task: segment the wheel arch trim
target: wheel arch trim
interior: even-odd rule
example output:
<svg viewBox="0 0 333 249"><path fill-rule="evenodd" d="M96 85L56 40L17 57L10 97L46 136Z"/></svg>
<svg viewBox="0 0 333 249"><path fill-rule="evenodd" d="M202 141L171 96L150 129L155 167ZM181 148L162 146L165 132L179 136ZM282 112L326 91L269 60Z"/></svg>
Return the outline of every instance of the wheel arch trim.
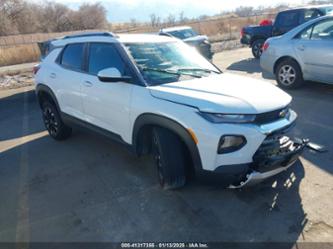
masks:
<svg viewBox="0 0 333 249"><path fill-rule="evenodd" d="M303 75L303 69L301 65L298 61L297 59L292 56L288 55L284 55L286 56L282 56L277 59L274 63L273 69L273 73L276 74L276 71L278 67L281 62L288 59L292 60L296 62L300 68L302 72Z"/></svg>
<svg viewBox="0 0 333 249"><path fill-rule="evenodd" d="M54 93L51 88L44 84L38 84L36 87L36 93L39 104L41 107L42 103L40 102L39 95L43 92L47 94L51 97L53 102L54 102L59 113L61 113L61 110L55 94Z"/></svg>
<svg viewBox="0 0 333 249"><path fill-rule="evenodd" d="M193 140L192 136L189 132L188 129L178 122L168 117L163 116L158 114L150 113L144 113L137 117L134 123L132 137L132 145L134 150L138 155L138 136L141 129L145 126L149 125L162 127L170 130L179 136L187 148L190 154L195 170L202 170L202 164L201 159L198 148L195 141Z"/></svg>

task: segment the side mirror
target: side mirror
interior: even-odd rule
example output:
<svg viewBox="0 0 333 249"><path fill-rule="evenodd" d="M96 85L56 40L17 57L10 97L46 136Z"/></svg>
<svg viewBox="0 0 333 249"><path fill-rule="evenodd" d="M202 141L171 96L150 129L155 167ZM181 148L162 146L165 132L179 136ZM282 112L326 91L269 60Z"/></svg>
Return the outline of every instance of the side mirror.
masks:
<svg viewBox="0 0 333 249"><path fill-rule="evenodd" d="M123 76L117 68L107 68L98 72L97 76L101 82L131 82L131 80L132 78L128 76Z"/></svg>

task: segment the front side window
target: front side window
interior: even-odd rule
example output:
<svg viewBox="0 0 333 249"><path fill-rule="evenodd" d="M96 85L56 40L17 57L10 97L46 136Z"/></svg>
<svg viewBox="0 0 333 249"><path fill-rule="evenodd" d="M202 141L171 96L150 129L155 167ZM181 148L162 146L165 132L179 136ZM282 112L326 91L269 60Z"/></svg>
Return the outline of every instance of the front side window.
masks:
<svg viewBox="0 0 333 249"><path fill-rule="evenodd" d="M141 73L149 85L155 85L180 81L195 78L207 77L211 74L219 74L220 72L208 61L203 57L193 48L181 42L163 42L155 43L130 43L126 44L127 50L130 55L134 60Z"/></svg>
<svg viewBox="0 0 333 249"><path fill-rule="evenodd" d="M333 20L326 20L328 21L324 21L314 26L311 37L311 40L333 40Z"/></svg>
<svg viewBox="0 0 333 249"><path fill-rule="evenodd" d="M61 61L61 65L62 65L67 68L75 70L81 70L82 68L83 59L84 53L84 44L82 43L78 43L80 44L70 44L66 46L63 52Z"/></svg>
<svg viewBox="0 0 333 249"><path fill-rule="evenodd" d="M91 74L97 75L99 71L103 70L104 69L113 67L118 69L123 76L127 75L128 76L125 63L123 61L114 45L110 43L91 43L89 47L89 51L88 72Z"/></svg>

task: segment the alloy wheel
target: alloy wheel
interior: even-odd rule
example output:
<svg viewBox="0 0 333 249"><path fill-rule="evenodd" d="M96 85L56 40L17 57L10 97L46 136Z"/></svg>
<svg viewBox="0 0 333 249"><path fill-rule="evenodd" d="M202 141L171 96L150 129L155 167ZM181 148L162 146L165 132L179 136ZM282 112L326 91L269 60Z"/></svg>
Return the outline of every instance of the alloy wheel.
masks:
<svg viewBox="0 0 333 249"><path fill-rule="evenodd" d="M56 136L57 132L58 134L59 126L59 122L58 122L56 117L55 114L50 107L45 107L43 111L43 118L45 126L52 136Z"/></svg>
<svg viewBox="0 0 333 249"><path fill-rule="evenodd" d="M279 80L281 83L282 84L288 86L292 85L295 81L297 76L296 74L296 70L291 66L289 65L285 65L281 67L278 74Z"/></svg>

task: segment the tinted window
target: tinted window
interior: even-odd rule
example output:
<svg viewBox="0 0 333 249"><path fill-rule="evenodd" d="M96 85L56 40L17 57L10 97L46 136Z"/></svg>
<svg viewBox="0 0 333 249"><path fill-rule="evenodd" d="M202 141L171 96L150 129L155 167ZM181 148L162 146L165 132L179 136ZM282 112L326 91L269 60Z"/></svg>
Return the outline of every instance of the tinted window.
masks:
<svg viewBox="0 0 333 249"><path fill-rule="evenodd" d="M184 30L173 31L169 32L172 36L173 36L180 39L184 39L188 38L199 35L193 30L191 29L186 29Z"/></svg>
<svg viewBox="0 0 333 249"><path fill-rule="evenodd" d="M89 73L97 75L99 71L103 70L104 69L112 67L116 68L120 71L122 75L128 75L126 68L126 66L117 51L114 45L106 43L92 43L90 44L89 53L89 60L88 69Z"/></svg>
<svg viewBox="0 0 333 249"><path fill-rule="evenodd" d="M283 12L278 15L277 20L277 25L281 27L296 27L299 23L299 11L286 11L288 12Z"/></svg>
<svg viewBox="0 0 333 249"><path fill-rule="evenodd" d="M313 31L311 36L311 40L333 40L333 20L329 20L320 23L314 26Z"/></svg>
<svg viewBox="0 0 333 249"><path fill-rule="evenodd" d="M66 47L63 53L61 63L62 65L71 69L80 70L82 67L83 58L84 50L84 44L82 43L80 44L73 44L66 46Z"/></svg>

